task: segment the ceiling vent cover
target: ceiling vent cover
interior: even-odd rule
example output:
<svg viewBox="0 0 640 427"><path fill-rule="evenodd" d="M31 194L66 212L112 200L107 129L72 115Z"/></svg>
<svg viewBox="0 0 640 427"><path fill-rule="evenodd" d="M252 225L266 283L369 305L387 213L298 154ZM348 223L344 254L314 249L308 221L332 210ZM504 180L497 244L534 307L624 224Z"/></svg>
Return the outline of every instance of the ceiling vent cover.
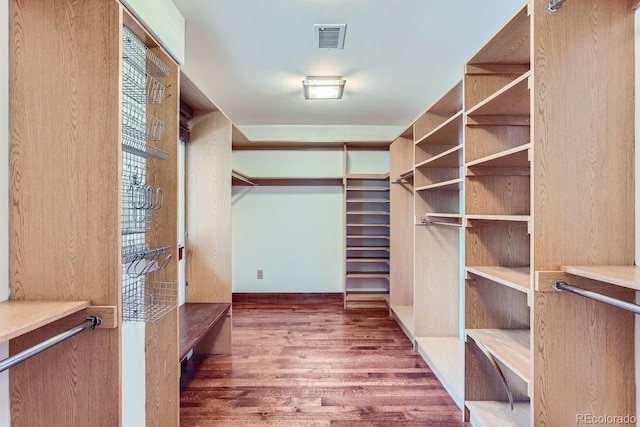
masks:
<svg viewBox="0 0 640 427"><path fill-rule="evenodd" d="M314 33L316 46L321 49L344 49L344 40L346 28L346 24L314 24Z"/></svg>

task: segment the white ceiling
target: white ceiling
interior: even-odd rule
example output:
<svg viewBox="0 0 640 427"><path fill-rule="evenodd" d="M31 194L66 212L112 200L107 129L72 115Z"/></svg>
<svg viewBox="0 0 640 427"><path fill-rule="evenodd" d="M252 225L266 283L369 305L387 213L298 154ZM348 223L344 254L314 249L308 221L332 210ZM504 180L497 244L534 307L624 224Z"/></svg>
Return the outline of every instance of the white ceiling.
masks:
<svg viewBox="0 0 640 427"><path fill-rule="evenodd" d="M416 117L462 77L464 62L523 4L523 0L173 0L186 20L186 53L183 71L232 121L251 141L278 141L283 142L390 141L407 128ZM338 75L347 80L343 100L304 100L301 81L308 75ZM344 50L320 50L314 46L313 24L343 24L347 24Z"/></svg>

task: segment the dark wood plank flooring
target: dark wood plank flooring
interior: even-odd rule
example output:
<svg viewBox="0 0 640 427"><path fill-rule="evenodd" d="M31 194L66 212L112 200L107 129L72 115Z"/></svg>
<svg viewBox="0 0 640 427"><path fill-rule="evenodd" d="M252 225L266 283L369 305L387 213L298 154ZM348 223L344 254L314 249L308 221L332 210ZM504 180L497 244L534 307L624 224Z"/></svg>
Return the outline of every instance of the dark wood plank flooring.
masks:
<svg viewBox="0 0 640 427"><path fill-rule="evenodd" d="M464 426L461 413L424 361L413 351L410 343L386 310L343 310L340 295L285 296L271 295L267 297L242 295L233 299L233 356L195 357L184 366L181 382L181 426Z"/></svg>

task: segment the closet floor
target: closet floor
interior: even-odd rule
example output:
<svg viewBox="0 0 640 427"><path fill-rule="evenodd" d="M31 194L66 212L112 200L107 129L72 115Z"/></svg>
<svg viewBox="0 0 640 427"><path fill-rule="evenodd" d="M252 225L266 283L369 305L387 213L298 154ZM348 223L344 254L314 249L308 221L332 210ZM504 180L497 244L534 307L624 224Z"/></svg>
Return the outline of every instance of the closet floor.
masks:
<svg viewBox="0 0 640 427"><path fill-rule="evenodd" d="M184 366L181 381L181 426L410 426L464 426L461 412L419 355L412 351L412 345L386 310L343 310L342 295L254 295L234 295L233 312L233 356L194 357Z"/></svg>

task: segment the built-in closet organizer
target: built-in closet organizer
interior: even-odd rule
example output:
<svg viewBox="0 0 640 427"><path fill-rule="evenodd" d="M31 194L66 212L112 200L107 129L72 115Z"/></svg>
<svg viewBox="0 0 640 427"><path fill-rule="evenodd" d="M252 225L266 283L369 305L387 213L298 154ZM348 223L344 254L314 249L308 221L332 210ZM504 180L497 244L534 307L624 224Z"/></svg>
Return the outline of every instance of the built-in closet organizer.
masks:
<svg viewBox="0 0 640 427"><path fill-rule="evenodd" d="M633 13L628 2L600 0L585 2L569 0L552 13L547 0L533 0L525 4L466 64L461 89L462 105L442 110L434 124L425 121L438 105L446 105L453 88L430 108L392 146L392 165L402 163L403 154L393 147L412 132L416 145L413 184L415 207L415 269L413 295L405 285L403 294L392 277L391 307L399 323L457 403L464 404L465 419L477 426L575 425L580 414L625 416L635 415L634 318L628 311L573 294L565 285L560 293L551 284L561 281L630 302L638 285L634 263L633 196L634 104ZM464 326L459 358L454 357L455 347L445 359L465 374L458 386L441 368L446 365L432 355L420 338L434 333L432 341L457 337L456 323ZM392 195L391 266L402 253L394 237L403 230L398 224L402 210L393 190ZM457 294L455 265L463 258L463 293ZM456 248L454 225L461 224L464 232ZM396 168L391 179L402 179L402 168ZM454 153L463 151L462 162L457 164ZM431 347L437 352L448 347L442 345Z"/></svg>
<svg viewBox="0 0 640 427"><path fill-rule="evenodd" d="M633 263L633 105L633 13L626 2L600 0L590 2L568 1L554 13L547 9L548 0L533 0L522 7L466 64L464 81L465 131L465 395L466 415L474 425L574 425L579 414L634 414L633 319L628 313L551 288L546 271L559 271L562 265L628 265Z"/></svg>
<svg viewBox="0 0 640 427"><path fill-rule="evenodd" d="M160 296L169 302L163 316L157 315L146 327L146 425L175 425L179 424L177 338L177 311L175 305L176 261L167 255L176 253L177 220L176 167L179 67L118 1L106 0L88 2L9 2L10 26L10 221L10 302L45 300L58 301L84 301L86 315L96 306L111 307L110 327L82 333L10 369L11 421L14 426L65 425L122 425L122 365L128 361L122 357L122 317L130 319L133 312L147 321ZM10 341L11 354L41 341L69 327L70 318L51 323L59 315L36 325L34 330ZM126 26L141 41L142 55L136 63L139 71L123 75L123 68L133 65L125 60ZM123 298L123 278L144 277L144 286L133 286L135 299ZM147 61L147 54L165 65L169 73L155 74ZM165 160L155 160L148 139L157 139L151 145L164 151ZM136 98L137 111L128 111L125 96ZM137 132L139 145L131 146L124 137ZM151 282L172 283L161 294ZM138 247L129 246L130 236L140 234ZM158 99L163 86L162 103L152 105L153 94ZM130 233L132 223L140 233ZM129 156L136 162L122 161Z"/></svg>
<svg viewBox="0 0 640 427"><path fill-rule="evenodd" d="M390 292L390 263L389 259L390 247L390 184L389 173L352 173L349 161L351 148L344 145L344 210L345 216L344 251L345 257L344 304L345 308L367 307L388 307Z"/></svg>

